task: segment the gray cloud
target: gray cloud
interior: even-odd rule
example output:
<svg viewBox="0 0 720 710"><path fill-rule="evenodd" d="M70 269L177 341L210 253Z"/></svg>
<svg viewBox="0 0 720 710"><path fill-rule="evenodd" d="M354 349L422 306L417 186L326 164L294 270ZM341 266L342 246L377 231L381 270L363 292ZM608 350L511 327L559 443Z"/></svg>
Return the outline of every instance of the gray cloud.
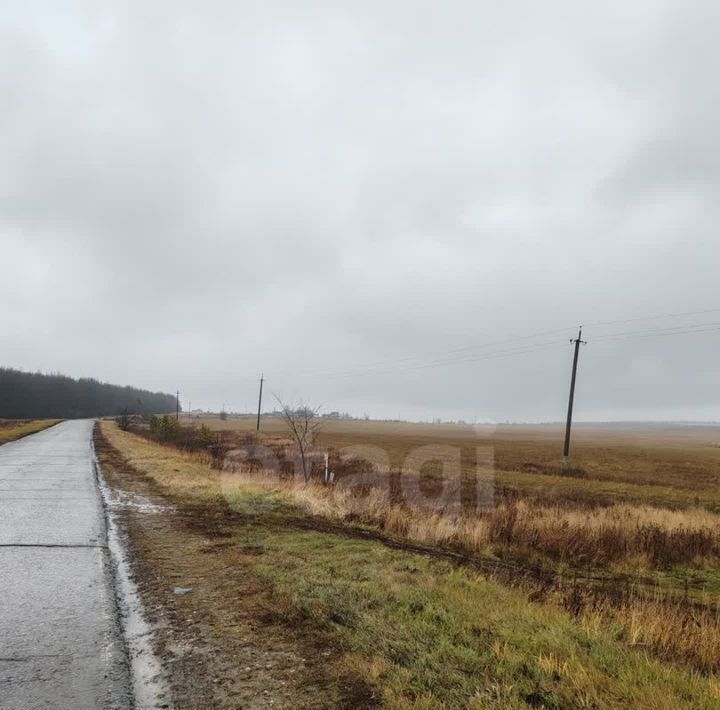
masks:
<svg viewBox="0 0 720 710"><path fill-rule="evenodd" d="M0 11L0 276L2 363L184 392L197 405L250 408L261 369L278 395L321 401L329 408L391 416L560 420L565 406L570 348L576 324L718 308L717 289L720 98L715 80L720 63L714 35L720 13L713 2L557 3L306 2L96 3L5 5ZM578 391L580 418L717 418L717 332L602 342L602 334L720 320L720 313L588 327ZM482 359L490 353L553 341L557 344L537 352ZM562 332L490 347L485 344L565 328Z"/></svg>

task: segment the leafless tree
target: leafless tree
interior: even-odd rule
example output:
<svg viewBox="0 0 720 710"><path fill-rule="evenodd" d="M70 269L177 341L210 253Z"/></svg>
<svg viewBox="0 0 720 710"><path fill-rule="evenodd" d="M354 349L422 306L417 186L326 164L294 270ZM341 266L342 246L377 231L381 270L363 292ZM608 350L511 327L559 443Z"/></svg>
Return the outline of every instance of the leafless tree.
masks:
<svg viewBox="0 0 720 710"><path fill-rule="evenodd" d="M276 397L282 412L282 416L288 431L298 450L305 482L309 481L312 470L312 463L310 459L310 455L315 437L324 422L319 416L319 407L314 408L302 403L293 407L284 404L280 399Z"/></svg>

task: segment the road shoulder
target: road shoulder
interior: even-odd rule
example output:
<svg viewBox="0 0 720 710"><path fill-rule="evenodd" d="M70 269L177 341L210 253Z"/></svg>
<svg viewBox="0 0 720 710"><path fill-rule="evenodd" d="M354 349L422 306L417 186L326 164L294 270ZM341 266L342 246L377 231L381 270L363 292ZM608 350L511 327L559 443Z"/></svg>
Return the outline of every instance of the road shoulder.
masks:
<svg viewBox="0 0 720 710"><path fill-rule="evenodd" d="M222 509L179 504L148 478L128 465L97 430L94 443L104 478L112 489L137 502L118 511L118 522L124 534L133 572L148 620L156 630L154 650L166 670L174 705L186 708L323 708L356 707L353 698L338 697L337 679L328 670L327 657L315 641L274 622L267 590L243 561L245 553L232 544L221 520Z"/></svg>

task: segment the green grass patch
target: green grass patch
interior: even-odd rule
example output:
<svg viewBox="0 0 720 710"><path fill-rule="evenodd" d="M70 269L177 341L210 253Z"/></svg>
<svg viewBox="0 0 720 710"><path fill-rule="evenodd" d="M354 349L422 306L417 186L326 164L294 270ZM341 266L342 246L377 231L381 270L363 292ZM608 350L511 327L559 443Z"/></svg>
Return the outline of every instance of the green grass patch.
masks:
<svg viewBox="0 0 720 710"><path fill-rule="evenodd" d="M549 605L530 603L522 592L499 585L468 570L407 552L389 549L380 543L313 531L287 531L253 528L253 570L274 589L268 611L276 620L320 634L333 653L378 688L384 705L390 708L577 708L632 707L675 708L679 707L716 708L720 702L717 683L686 670L651 658L619 641L617 631L609 626L590 635L568 614ZM252 493L244 503L239 493L232 507L254 510L261 501Z"/></svg>

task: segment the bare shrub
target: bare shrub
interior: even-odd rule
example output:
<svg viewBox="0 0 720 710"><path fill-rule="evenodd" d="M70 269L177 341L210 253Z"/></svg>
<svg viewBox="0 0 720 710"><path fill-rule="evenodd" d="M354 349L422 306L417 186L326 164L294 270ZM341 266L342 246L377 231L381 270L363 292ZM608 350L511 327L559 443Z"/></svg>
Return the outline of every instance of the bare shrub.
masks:
<svg viewBox="0 0 720 710"><path fill-rule="evenodd" d="M118 425L123 431L127 431L130 427L132 419L127 406L123 408L121 413L117 419Z"/></svg>
<svg viewBox="0 0 720 710"><path fill-rule="evenodd" d="M312 473L312 467L311 454L314 440L323 423L319 416L319 408L314 408L302 403L293 407L286 405L278 398L282 411L282 415L288 431L297 449L305 482L310 480Z"/></svg>
<svg viewBox="0 0 720 710"><path fill-rule="evenodd" d="M224 467L226 458L228 453L232 448L229 442L225 440L221 434L216 434L212 442L206 447L211 459L211 468L218 470L222 470Z"/></svg>
<svg viewBox="0 0 720 710"><path fill-rule="evenodd" d="M232 443L220 432L214 432L207 426L183 426L174 417L167 415L160 417L152 415L147 419L147 426L132 425L128 427L135 433L162 444L169 445L188 452L199 453L212 468L220 470L224 468L227 456L232 447Z"/></svg>

